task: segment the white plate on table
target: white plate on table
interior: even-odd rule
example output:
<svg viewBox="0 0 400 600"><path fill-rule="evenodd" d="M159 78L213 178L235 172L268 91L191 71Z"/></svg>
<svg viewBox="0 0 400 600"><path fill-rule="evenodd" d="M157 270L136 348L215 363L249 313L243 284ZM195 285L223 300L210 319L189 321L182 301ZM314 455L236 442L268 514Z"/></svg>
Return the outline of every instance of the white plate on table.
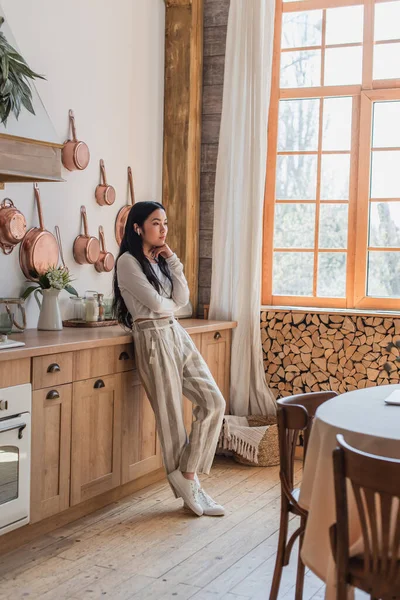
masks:
<svg viewBox="0 0 400 600"><path fill-rule="evenodd" d="M399 405L400 407L400 390L394 390L389 396L384 399L384 402L389 405Z"/></svg>

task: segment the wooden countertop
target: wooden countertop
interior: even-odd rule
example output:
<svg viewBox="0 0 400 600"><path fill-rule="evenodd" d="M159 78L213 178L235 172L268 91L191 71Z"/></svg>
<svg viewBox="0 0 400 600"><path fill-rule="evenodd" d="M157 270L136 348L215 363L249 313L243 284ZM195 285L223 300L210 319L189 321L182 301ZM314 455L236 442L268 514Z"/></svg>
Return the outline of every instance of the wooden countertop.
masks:
<svg viewBox="0 0 400 600"><path fill-rule="evenodd" d="M0 361L11 360L35 356L40 356L62 352L73 351L102 346L111 346L132 341L132 334L119 326L109 326L97 328L65 328L61 331L39 331L35 329L28 329L20 334L13 334L9 337L15 340L25 342L26 346L0 350ZM236 321L227 321L196 319L189 319L178 319L179 323L191 334L227 329L234 329L237 325Z"/></svg>

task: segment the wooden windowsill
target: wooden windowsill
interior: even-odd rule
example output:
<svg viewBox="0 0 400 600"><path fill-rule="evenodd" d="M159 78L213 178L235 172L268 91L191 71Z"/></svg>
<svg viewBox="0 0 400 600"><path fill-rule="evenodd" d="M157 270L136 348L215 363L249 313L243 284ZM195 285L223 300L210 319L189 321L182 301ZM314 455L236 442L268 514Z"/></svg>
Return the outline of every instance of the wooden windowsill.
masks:
<svg viewBox="0 0 400 600"><path fill-rule="evenodd" d="M261 305L260 311L277 312L288 312L326 314L336 314L360 316L377 316L399 318L400 316L400 311L384 310L371 310L353 309L331 308L306 307L290 306L281 306Z"/></svg>

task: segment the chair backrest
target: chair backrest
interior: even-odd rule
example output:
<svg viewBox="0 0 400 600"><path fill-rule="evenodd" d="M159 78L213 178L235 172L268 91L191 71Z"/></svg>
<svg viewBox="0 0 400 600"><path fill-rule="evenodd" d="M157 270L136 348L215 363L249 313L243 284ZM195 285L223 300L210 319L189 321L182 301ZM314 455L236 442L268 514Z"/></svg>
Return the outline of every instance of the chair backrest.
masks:
<svg viewBox="0 0 400 600"><path fill-rule="evenodd" d="M303 461L305 460L312 424L317 408L326 401L338 395L336 391L323 391L299 394L283 398L277 401L277 416L280 454L280 472L282 484L292 490L294 486L294 466L295 450L300 432L302 432L304 440L303 457Z"/></svg>
<svg viewBox="0 0 400 600"><path fill-rule="evenodd" d="M363 580L367 582L373 596L385 598L387 593L391 598L400 597L394 593L400 594L400 466L400 460L382 457L366 453L356 449L347 444L342 435L337 435L338 446L333 453L335 485L336 514L340 516L335 526L336 534L335 540L337 569L340 576L346 578L349 561L349 528L347 483L348 479L356 501L357 513L361 526L364 549L364 571Z"/></svg>

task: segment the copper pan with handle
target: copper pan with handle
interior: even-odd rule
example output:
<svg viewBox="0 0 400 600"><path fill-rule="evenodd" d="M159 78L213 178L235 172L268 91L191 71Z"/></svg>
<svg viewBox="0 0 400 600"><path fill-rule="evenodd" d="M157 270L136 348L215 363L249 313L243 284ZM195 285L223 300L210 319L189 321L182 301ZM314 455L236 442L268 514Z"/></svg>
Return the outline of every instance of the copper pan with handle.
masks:
<svg viewBox="0 0 400 600"><path fill-rule="evenodd" d="M81 214L84 226L84 234L76 237L73 246L73 254L75 261L79 264L94 264L98 260L100 253L100 244L97 238L89 235L88 228L86 210L85 206L81 206Z"/></svg>
<svg viewBox="0 0 400 600"><path fill-rule="evenodd" d="M58 245L54 235L45 229L44 224L38 183L34 183L34 191L37 207L39 219L39 227L32 227L26 234L20 246L19 260L21 269L27 279L34 281L38 281L40 275L46 273L49 268L58 265L58 258L59 254Z"/></svg>
<svg viewBox="0 0 400 600"><path fill-rule="evenodd" d="M130 197L131 203L121 208L118 213L115 224L115 237L118 244L120 246L124 235L126 223L130 211L132 207L135 202L134 189L132 173L131 167L128 167L128 178L130 193Z"/></svg>
<svg viewBox="0 0 400 600"><path fill-rule="evenodd" d="M112 253L107 251L105 241L104 231L101 225L99 228L99 234L101 245L101 249L99 257L95 264L96 271L101 272L110 272L114 267L115 261L114 257Z"/></svg>
<svg viewBox="0 0 400 600"><path fill-rule="evenodd" d="M26 221L24 216L14 205L11 199L5 198L0 205L0 247L5 254L10 254L16 245L21 242L26 232Z"/></svg>
<svg viewBox="0 0 400 600"><path fill-rule="evenodd" d="M90 154L88 146L83 142L78 140L76 130L74 113L71 109L69 112L69 118L72 131L72 139L65 142L62 151L62 162L65 168L70 171L79 170L83 170L88 166L90 159Z"/></svg>
<svg viewBox="0 0 400 600"><path fill-rule="evenodd" d="M115 188L107 183L106 173L105 168L105 164L102 158L100 161L100 169L102 182L96 187L95 193L95 197L97 202L100 206L111 205L115 202L116 196Z"/></svg>

